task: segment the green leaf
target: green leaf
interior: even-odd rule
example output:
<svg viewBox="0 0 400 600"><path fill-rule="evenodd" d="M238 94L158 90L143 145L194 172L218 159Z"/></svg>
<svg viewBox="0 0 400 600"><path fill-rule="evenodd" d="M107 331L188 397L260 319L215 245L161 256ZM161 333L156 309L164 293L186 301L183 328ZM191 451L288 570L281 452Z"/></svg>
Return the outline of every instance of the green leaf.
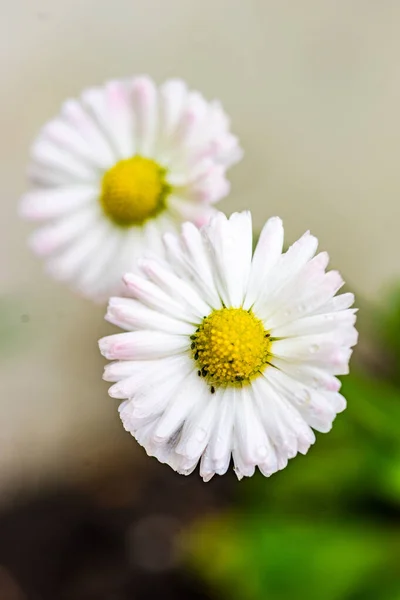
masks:
<svg viewBox="0 0 400 600"><path fill-rule="evenodd" d="M395 590L397 585L396 538L394 532L372 530L368 523L344 521L323 521L317 512L310 521L283 520L266 513L239 513L220 520L203 523L192 532L191 543L193 563L213 585L223 589L226 598L242 600L285 600L289 598L306 598L310 600L327 600L352 599L361 591L365 600L379 581L376 598L381 598L381 582Z"/></svg>

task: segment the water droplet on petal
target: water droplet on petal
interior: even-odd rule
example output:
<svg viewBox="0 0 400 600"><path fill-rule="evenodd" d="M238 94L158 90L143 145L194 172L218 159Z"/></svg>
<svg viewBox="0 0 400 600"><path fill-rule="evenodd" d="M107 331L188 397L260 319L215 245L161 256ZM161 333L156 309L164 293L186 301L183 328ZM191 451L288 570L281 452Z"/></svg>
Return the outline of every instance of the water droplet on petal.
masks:
<svg viewBox="0 0 400 600"><path fill-rule="evenodd" d="M314 389L318 389L320 387L320 383L319 378L315 377L312 380L312 382Z"/></svg>
<svg viewBox="0 0 400 600"><path fill-rule="evenodd" d="M316 353L319 349L319 345L317 344L314 344L310 345L309 349L310 353Z"/></svg>
<svg viewBox="0 0 400 600"><path fill-rule="evenodd" d="M310 394L308 390L307 389L303 389L295 393L295 395L296 399L302 403L306 403L310 398Z"/></svg>

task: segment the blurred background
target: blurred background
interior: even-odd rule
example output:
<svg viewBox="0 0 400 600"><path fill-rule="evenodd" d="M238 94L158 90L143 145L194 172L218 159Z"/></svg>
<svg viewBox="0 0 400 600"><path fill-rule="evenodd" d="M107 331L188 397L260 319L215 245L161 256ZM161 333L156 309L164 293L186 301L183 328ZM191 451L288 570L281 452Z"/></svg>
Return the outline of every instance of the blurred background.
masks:
<svg viewBox="0 0 400 600"><path fill-rule="evenodd" d="M0 58L3 88L0 100L1 247L0 314L0 600L121 600L165 597L177 599L282 600L307 597L311 600L399 600L400 512L400 299L399 277L400 158L400 3L396 0L302 0L201 0L2 0L0 4ZM113 329L103 321L104 307L95 307L47 278L25 244L31 227L17 219L17 201L26 188L25 171L30 143L43 123L56 113L65 98L77 95L83 88L111 78L147 72L160 83L168 77L181 76L208 98L218 97L232 118L232 126L245 148L245 159L230 171L232 194L220 205L224 211L251 208L256 231L272 213L284 218L288 244L310 228L357 296L361 341L343 387L350 408L337 419L332 434L321 436L307 457L297 457L286 469L267 480L259 476L238 483L232 473L204 485L196 473L185 479L146 456L120 425L116 401L109 398L102 376L103 363L96 340Z"/></svg>

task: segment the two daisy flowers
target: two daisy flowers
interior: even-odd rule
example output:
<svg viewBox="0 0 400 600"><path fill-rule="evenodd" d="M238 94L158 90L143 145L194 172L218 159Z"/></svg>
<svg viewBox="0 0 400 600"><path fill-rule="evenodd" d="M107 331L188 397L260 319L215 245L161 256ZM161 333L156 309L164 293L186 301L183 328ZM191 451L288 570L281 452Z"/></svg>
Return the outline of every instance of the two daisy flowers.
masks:
<svg viewBox="0 0 400 600"><path fill-rule="evenodd" d="M257 466L266 477L283 468L299 452L305 454L316 439L313 431L328 432L336 415L346 407L337 375L347 374L351 350L357 341L353 293L336 295L344 283L338 271L326 271L329 255L317 252L317 239L308 232L283 253L283 224L277 216L266 222L253 254L252 216L247 212L233 214L229 219L212 206L230 191L225 171L241 158L242 151L219 102L208 102L197 92L190 91L181 80L170 80L158 88L148 77L138 77L86 90L78 100L68 100L57 117L44 127L33 146L30 173L32 188L21 201L22 216L45 223L29 240L34 251L45 258L48 271L94 301L109 299L106 319L126 331L99 340L101 353L112 362L105 367L104 379L113 383L108 394L123 401L118 409L124 426L149 453L181 474L190 474L200 462L200 473L205 481L227 472L232 459L237 478L253 475Z"/></svg>

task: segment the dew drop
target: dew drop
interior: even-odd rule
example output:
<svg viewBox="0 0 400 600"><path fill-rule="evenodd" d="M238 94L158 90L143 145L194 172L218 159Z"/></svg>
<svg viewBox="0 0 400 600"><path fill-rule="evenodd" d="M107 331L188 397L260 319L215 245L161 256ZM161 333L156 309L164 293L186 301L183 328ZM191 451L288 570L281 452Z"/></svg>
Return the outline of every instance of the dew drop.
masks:
<svg viewBox="0 0 400 600"><path fill-rule="evenodd" d="M316 353L319 349L319 345L317 344L312 344L309 348L310 353Z"/></svg>
<svg viewBox="0 0 400 600"><path fill-rule="evenodd" d="M315 376L312 380L312 382L314 389L318 389L320 386L320 382L318 378L316 377Z"/></svg>
<svg viewBox="0 0 400 600"><path fill-rule="evenodd" d="M295 394L295 396L298 401L302 403L306 403L309 400L310 396L310 395L307 389L302 389Z"/></svg>
<svg viewBox="0 0 400 600"><path fill-rule="evenodd" d="M219 445L223 443L223 438L221 436L217 436L216 441L216 445Z"/></svg>

